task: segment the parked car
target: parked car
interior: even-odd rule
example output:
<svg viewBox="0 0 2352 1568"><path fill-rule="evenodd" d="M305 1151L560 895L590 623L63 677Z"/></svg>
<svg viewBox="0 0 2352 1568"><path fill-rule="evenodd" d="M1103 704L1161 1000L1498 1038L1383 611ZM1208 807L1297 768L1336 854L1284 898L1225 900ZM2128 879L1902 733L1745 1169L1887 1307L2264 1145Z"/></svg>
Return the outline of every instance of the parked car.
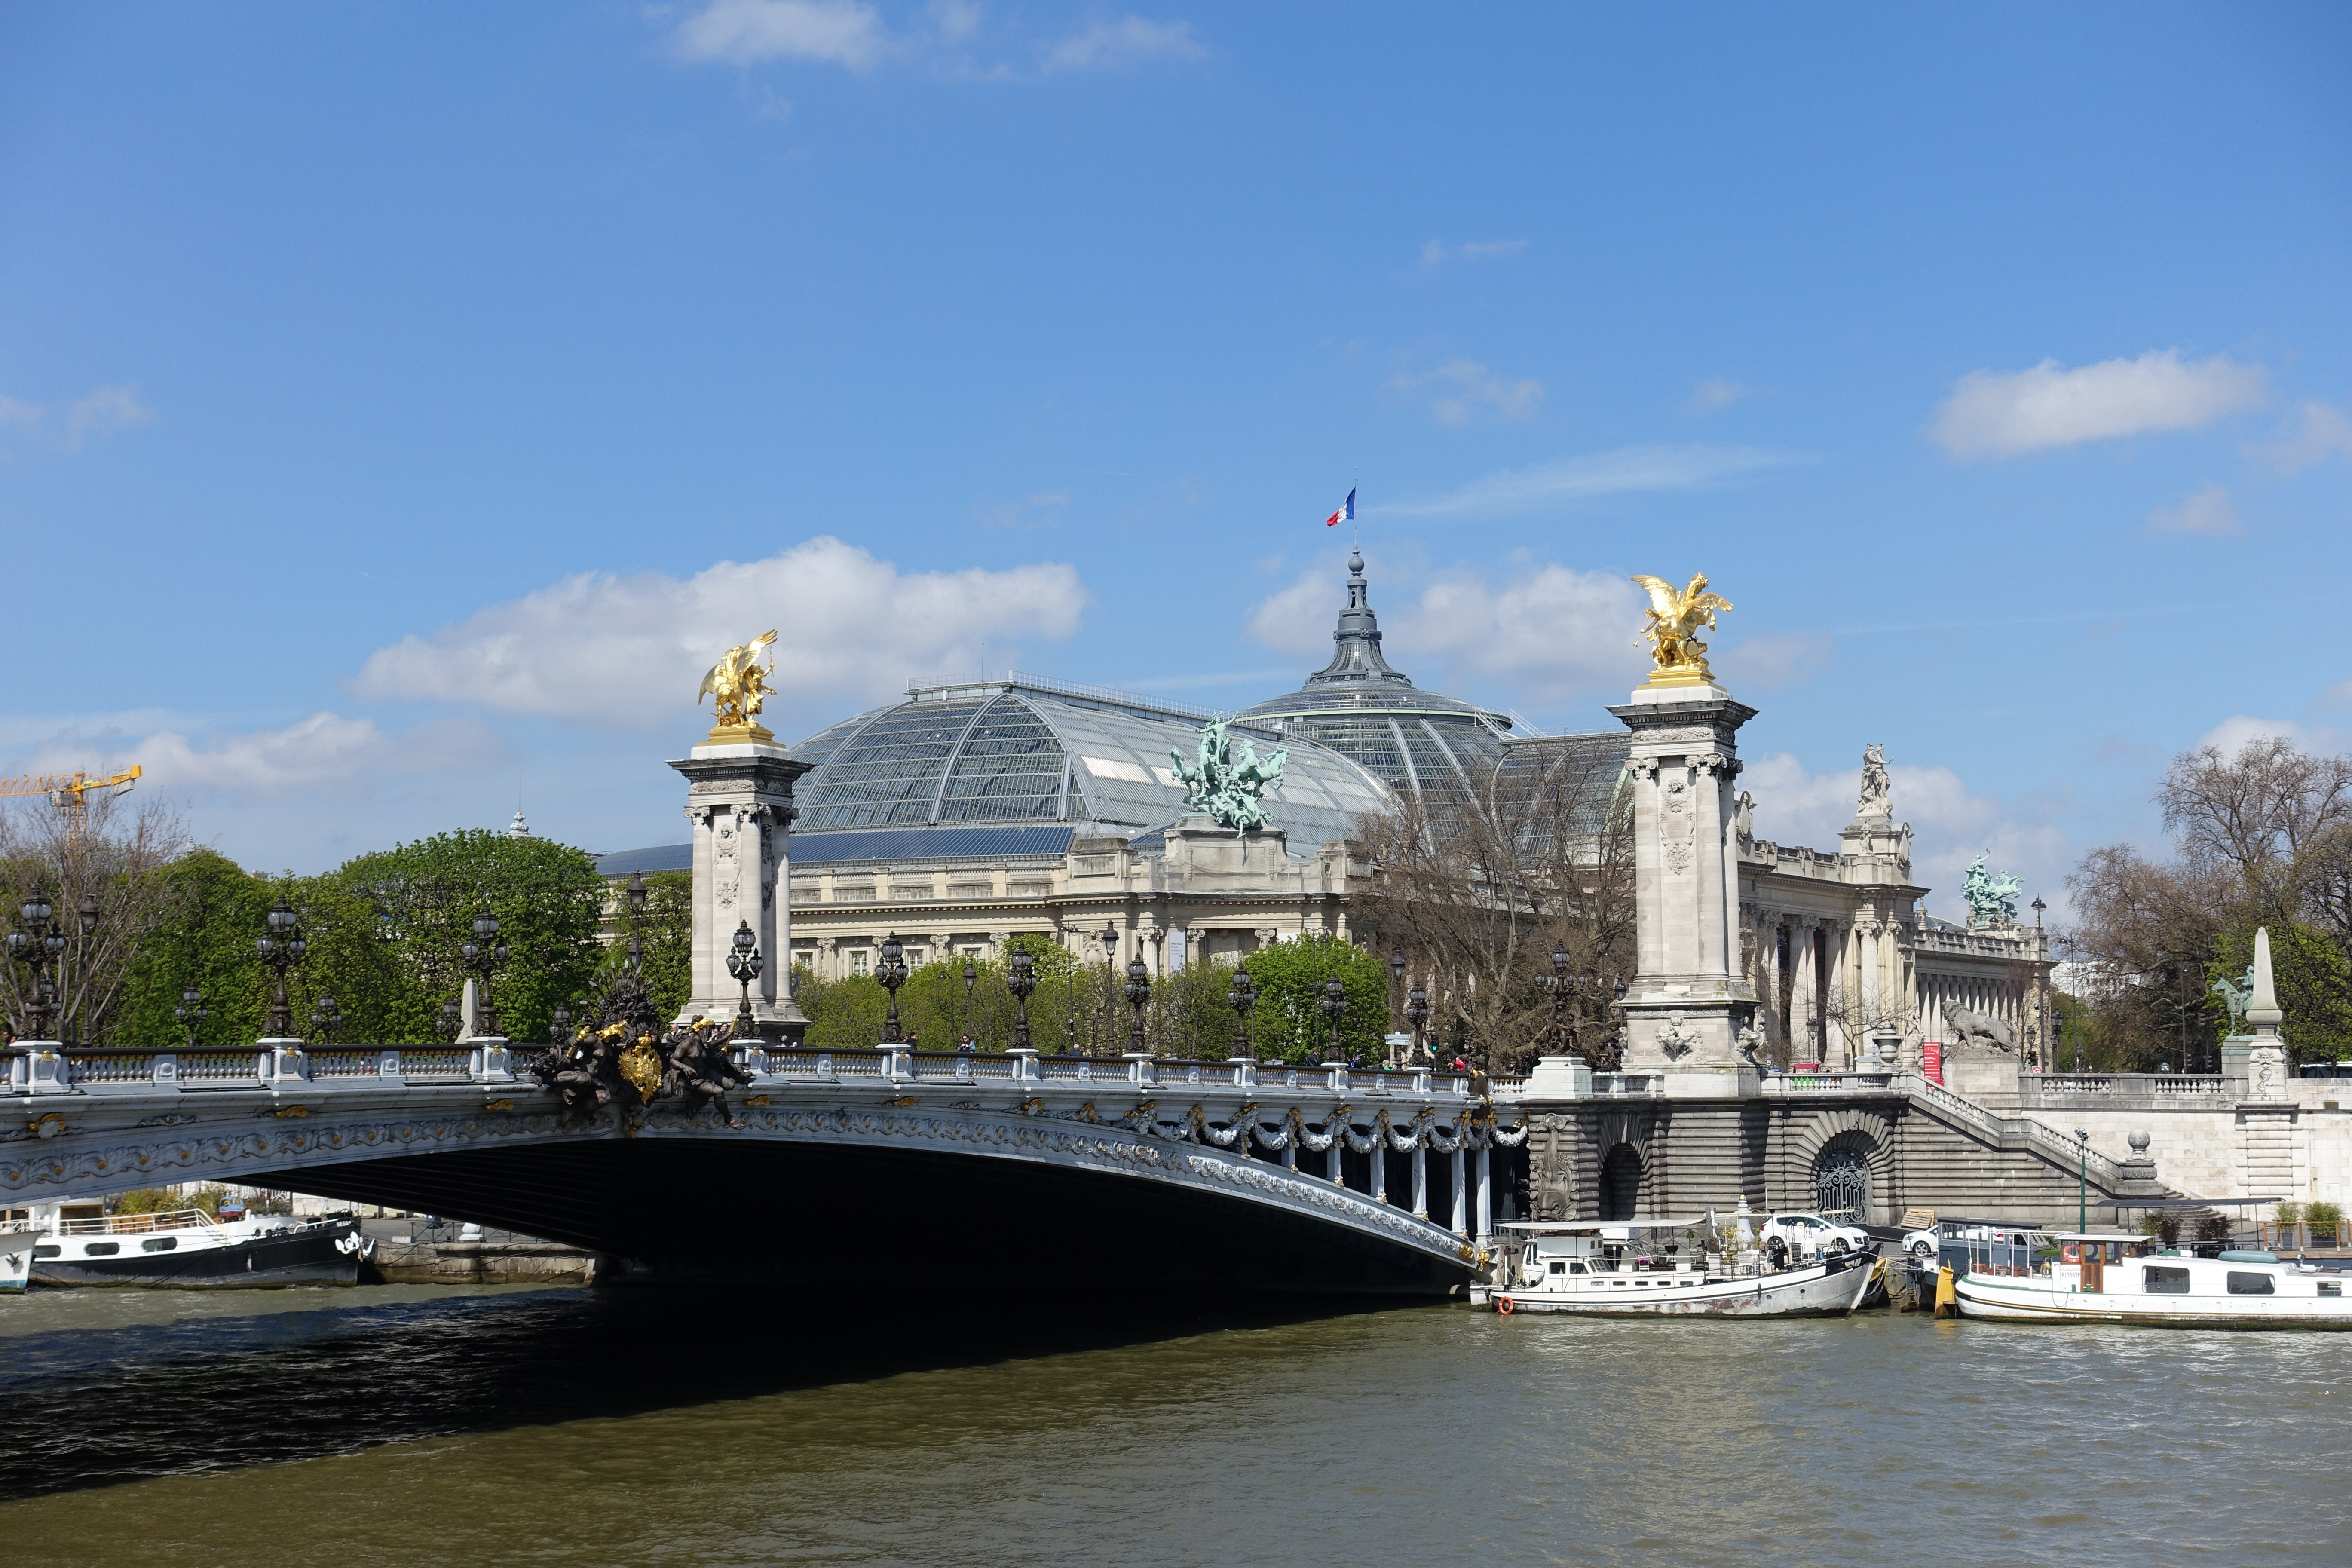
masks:
<svg viewBox="0 0 2352 1568"><path fill-rule="evenodd" d="M1856 1226L1835 1222L1817 1213L1799 1212L1773 1215L1764 1225L1760 1238L1766 1252L1784 1251L1789 1256L1797 1258L1871 1250L1874 1245L1865 1232Z"/></svg>

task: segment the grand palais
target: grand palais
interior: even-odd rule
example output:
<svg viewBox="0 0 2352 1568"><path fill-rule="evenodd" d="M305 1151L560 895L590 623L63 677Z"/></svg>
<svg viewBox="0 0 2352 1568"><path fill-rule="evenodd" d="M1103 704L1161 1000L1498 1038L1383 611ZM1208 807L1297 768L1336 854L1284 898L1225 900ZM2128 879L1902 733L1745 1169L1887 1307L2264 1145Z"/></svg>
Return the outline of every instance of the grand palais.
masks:
<svg viewBox="0 0 2352 1568"><path fill-rule="evenodd" d="M903 700L837 721L790 749L812 769L798 781L787 868L792 965L829 979L868 973L885 935L899 935L909 964L958 954L997 954L1017 934L1046 935L1091 960L1140 958L1156 973L1312 932L1349 933L1349 895L1379 873L1355 840L1359 818L1411 795L1443 800L1493 768L1623 765L1628 732L1540 735L1506 711L1423 689L1387 661L1360 554L1351 554L1329 662L1294 691L1251 705L1231 719L1233 746L1288 752L1279 785L1264 795L1265 828L1244 835L1190 816L1174 758L1192 755L1208 712L1138 695L1022 675L909 687ZM1950 1009L2003 1020L2030 1057L2047 1033L2049 953L2042 928L1996 921L1958 925L1925 913L1926 889L1910 884L1910 827L1858 814L1834 853L1781 846L1753 837L1745 795L1736 834L1746 963L1774 1056L1848 1059L1868 1047L1913 1058ZM692 868L691 845L678 843L600 856L607 878Z"/></svg>

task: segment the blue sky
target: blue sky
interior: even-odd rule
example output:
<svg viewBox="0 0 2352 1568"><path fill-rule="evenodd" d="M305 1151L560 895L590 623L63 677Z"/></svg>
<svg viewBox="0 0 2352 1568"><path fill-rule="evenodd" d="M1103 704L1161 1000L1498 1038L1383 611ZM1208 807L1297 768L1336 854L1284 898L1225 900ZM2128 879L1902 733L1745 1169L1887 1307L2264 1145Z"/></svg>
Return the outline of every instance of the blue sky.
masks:
<svg viewBox="0 0 2352 1568"><path fill-rule="evenodd" d="M1422 683L1516 710L1544 728L1599 729L1641 670L1631 573L1708 574L1737 606L1715 642L1727 683L1763 712L1743 737L1762 833L1824 844L1848 813L1862 745L1883 740L1939 908L1979 848L2046 897L2085 847L2157 833L2148 794L2172 752L2266 728L2344 745L2352 664L2339 639L2352 474L2352 17L2327 6L1921 8L868 5L836 0L652 5L18 5L0 13L0 531L14 594L0 769L142 763L197 837L253 866L314 869L403 837L528 813L540 831L603 849L677 837L677 756L699 734L692 689L718 647L781 626L779 730L796 738L929 674L1007 666L1232 707L1290 688L1327 646L1347 541L1318 523L1352 485L1391 656Z"/></svg>

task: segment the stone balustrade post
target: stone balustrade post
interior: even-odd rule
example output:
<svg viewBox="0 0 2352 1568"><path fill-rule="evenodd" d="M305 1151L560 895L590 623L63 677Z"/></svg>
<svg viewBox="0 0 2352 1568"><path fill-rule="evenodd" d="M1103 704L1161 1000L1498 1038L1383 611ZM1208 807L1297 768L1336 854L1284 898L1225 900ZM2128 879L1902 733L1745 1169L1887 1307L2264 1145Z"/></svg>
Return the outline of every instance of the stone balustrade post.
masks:
<svg viewBox="0 0 2352 1568"><path fill-rule="evenodd" d="M271 1082L307 1081L310 1075L307 1055L299 1039L272 1038L257 1042L265 1053L258 1075Z"/></svg>
<svg viewBox="0 0 2352 1568"><path fill-rule="evenodd" d="M902 1044L886 1044L881 1047L884 1057L883 1075L895 1082L913 1077L910 1058L911 1047Z"/></svg>
<svg viewBox="0 0 2352 1568"><path fill-rule="evenodd" d="M151 1080L156 1088L177 1090L180 1087L177 1053L158 1053L151 1061Z"/></svg>
<svg viewBox="0 0 2352 1568"><path fill-rule="evenodd" d="M1488 1245L1493 1239L1493 1201L1490 1152L1486 1147L1475 1151L1475 1172L1476 1239L1481 1247Z"/></svg>
<svg viewBox="0 0 2352 1568"><path fill-rule="evenodd" d="M1127 1052L1122 1056L1130 1065L1129 1073L1130 1082L1139 1087L1157 1086L1158 1080L1156 1059L1148 1052Z"/></svg>
<svg viewBox="0 0 2352 1568"><path fill-rule="evenodd" d="M1254 1057L1234 1057L1226 1058L1234 1069L1234 1082L1237 1088L1255 1088L1258 1086L1257 1062Z"/></svg>
<svg viewBox="0 0 2352 1568"><path fill-rule="evenodd" d="M1017 1082L1040 1082L1041 1075L1037 1065L1038 1050L1034 1047L1011 1047L1006 1053L1013 1058L1013 1077Z"/></svg>

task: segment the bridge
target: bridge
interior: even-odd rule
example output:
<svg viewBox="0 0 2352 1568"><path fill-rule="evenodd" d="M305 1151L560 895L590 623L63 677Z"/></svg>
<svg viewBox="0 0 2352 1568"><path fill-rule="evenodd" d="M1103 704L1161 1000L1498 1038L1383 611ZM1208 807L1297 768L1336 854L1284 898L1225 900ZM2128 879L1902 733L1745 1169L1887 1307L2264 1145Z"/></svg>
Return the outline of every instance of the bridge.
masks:
<svg viewBox="0 0 2352 1568"><path fill-rule="evenodd" d="M533 1079L508 1041L484 1038L457 1045L310 1047L284 1039L241 1050L83 1049L38 1041L10 1046L0 1096L0 1199L20 1201L194 1181L237 1183L448 1215L572 1243L656 1276L721 1269L830 1288L856 1285L916 1292L1072 1284L1214 1290L1446 1296L1474 1277L1494 1226L1496 1151L1524 1144L1527 1129L1459 1076L1155 1058L934 1054L899 1046L841 1052L736 1043L728 1053L746 1081L715 1104L667 1100L578 1114Z"/></svg>

